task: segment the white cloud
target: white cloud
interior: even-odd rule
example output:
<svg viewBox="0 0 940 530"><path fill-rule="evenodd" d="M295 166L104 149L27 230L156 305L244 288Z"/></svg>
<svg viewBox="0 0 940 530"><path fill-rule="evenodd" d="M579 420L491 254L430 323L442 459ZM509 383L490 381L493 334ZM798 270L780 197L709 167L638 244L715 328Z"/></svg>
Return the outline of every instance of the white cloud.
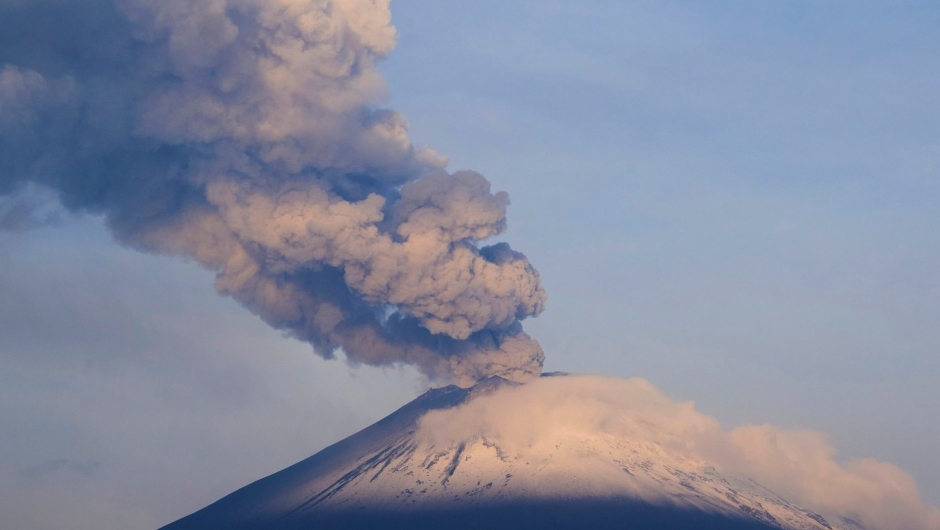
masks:
<svg viewBox="0 0 940 530"><path fill-rule="evenodd" d="M940 528L940 511L926 504L909 474L890 464L869 459L840 463L836 458L836 452L823 434L807 431L789 431L769 425L740 427L727 431L715 419L696 410L693 403L672 400L644 379L616 379L588 376L546 377L518 387L506 388L453 409L433 411L422 418L418 435L429 443L446 446L485 436L505 449L528 458L542 458L565 437L606 435L655 444L668 452L706 461L722 472L749 477L796 504L828 516L841 517L859 521L868 528L888 530L935 530Z"/></svg>

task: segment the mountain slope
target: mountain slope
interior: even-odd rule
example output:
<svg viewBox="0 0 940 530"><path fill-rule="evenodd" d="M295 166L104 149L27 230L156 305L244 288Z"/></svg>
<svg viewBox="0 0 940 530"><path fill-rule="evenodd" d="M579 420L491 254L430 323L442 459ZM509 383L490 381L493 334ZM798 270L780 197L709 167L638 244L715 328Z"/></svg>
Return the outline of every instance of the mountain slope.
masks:
<svg viewBox="0 0 940 530"><path fill-rule="evenodd" d="M833 522L788 502L747 478L722 473L709 463L647 440L625 438L606 432L552 432L550 447L522 451L498 436L483 432L441 442L425 435L418 420L432 411L445 411L511 384L494 378L469 389L453 387L432 390L372 426L287 469L252 484L206 508L168 526L163 530L282 530L306 528L438 528L567 528L682 529L689 528L819 530L854 530L861 527L850 521Z"/></svg>

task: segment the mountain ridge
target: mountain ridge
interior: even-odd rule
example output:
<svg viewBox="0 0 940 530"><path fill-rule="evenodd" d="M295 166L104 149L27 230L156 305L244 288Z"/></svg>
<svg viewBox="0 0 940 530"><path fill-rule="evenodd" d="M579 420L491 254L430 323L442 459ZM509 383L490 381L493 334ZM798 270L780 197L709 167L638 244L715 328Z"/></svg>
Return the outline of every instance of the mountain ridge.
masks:
<svg viewBox="0 0 940 530"><path fill-rule="evenodd" d="M552 450L534 457L521 455L485 433L442 446L421 437L420 423L430 413L449 410L519 384L492 377L470 388L451 386L430 390L376 423L298 463L236 491L204 509L167 526L161 530L293 530L303 528L435 528L445 523L450 528L574 528L578 527L642 529L701 528L756 530L861 530L861 525L845 520L830 522L820 515L790 503L751 480L723 474L708 463L674 454L659 445L597 433L560 433Z"/></svg>

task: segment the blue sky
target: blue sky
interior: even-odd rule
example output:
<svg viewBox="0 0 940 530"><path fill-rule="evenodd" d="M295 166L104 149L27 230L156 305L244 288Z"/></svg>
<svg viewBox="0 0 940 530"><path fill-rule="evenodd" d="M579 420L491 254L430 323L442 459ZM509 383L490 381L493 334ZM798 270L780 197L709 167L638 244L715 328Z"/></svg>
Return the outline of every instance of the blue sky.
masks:
<svg viewBox="0 0 940 530"><path fill-rule="evenodd" d="M940 414L940 325L940 69L940 6L926 2L603 2L394 0L392 7L400 43L382 67L389 86L389 104L409 118L411 138L451 156L450 169L477 169L511 197L507 238L538 267L550 298L545 314L524 324L546 351L546 369L648 379L674 398L689 400L728 425L762 423L827 432L846 459L871 455L910 470L931 502L940 505ZM294 462L383 416L424 389L415 371L351 368L313 356L306 345L281 337L232 301L214 294L211 274L183 260L139 254L111 243L99 218L68 218L60 225L0 235L0 422L0 495L14 504L1 511L16 528L59 528L78 518L93 528L146 528L168 522L247 482ZM47 520L19 520L51 494L62 506Z"/></svg>
<svg viewBox="0 0 940 530"><path fill-rule="evenodd" d="M465 6L427 2L398 2L396 18L402 41L386 65L393 104L409 117L414 139L435 145L452 156L452 166L478 168L513 198L508 237L538 265L550 295L548 311L526 327L547 348L547 369L642 376L732 423L768 422L828 431L846 456L870 455L889 459L913 471L933 500L940 499L940 461L934 454L940 431L933 409L940 400L934 382L940 372L940 278L938 274L940 209L940 106L935 98L940 82L935 63L940 42L940 8L925 3L699 2L486 2Z"/></svg>

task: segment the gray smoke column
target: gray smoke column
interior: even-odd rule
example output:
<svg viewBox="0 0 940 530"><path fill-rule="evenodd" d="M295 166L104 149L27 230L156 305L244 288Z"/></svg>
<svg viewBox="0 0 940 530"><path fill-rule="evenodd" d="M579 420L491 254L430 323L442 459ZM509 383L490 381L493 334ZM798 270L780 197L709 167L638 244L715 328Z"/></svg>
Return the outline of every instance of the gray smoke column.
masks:
<svg viewBox="0 0 940 530"><path fill-rule="evenodd" d="M387 0L0 0L0 195L13 196L37 185L55 190L66 209L104 215L118 241L144 251L186 256L217 272L217 291L233 297L274 327L309 342L320 355L330 358L340 347L350 361L378 365L413 363L434 380L469 384L493 374L522 381L539 374L544 356L537 342L522 332L520 320L541 313L546 297L533 266L506 244L479 247L479 242L501 233L506 225L507 194L491 192L489 181L475 171L445 172L445 157L410 143L403 117L380 106L385 87L375 65L397 42Z"/></svg>

